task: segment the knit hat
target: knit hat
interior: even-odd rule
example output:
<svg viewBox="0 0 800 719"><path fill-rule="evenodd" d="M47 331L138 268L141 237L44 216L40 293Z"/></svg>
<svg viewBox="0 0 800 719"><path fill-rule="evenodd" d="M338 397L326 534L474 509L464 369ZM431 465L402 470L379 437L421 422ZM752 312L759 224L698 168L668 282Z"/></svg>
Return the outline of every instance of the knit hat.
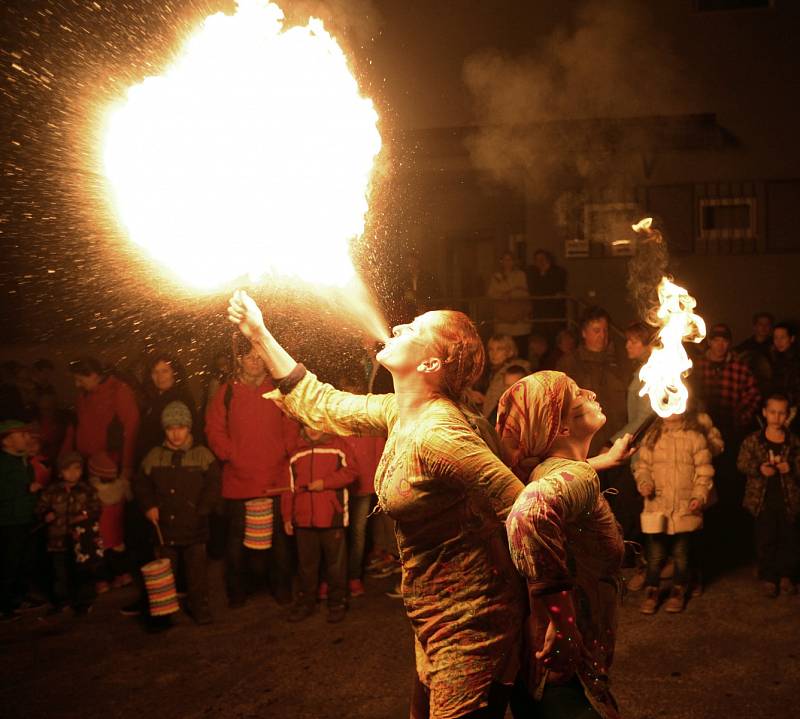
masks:
<svg viewBox="0 0 800 719"><path fill-rule="evenodd" d="M91 456L88 465L89 473L94 476L104 479L115 479L118 475L118 465L106 452L102 451Z"/></svg>
<svg viewBox="0 0 800 719"><path fill-rule="evenodd" d="M0 422L0 439L15 432L31 432L31 425L18 420L11 419Z"/></svg>
<svg viewBox="0 0 800 719"><path fill-rule="evenodd" d="M83 457L78 451L71 451L63 454L58 458L58 469L63 470L72 465L77 464L83 465Z"/></svg>
<svg viewBox="0 0 800 719"><path fill-rule="evenodd" d="M161 422L164 429L178 426L192 428L192 416L190 411L186 404L180 401L171 401L164 409L161 415Z"/></svg>

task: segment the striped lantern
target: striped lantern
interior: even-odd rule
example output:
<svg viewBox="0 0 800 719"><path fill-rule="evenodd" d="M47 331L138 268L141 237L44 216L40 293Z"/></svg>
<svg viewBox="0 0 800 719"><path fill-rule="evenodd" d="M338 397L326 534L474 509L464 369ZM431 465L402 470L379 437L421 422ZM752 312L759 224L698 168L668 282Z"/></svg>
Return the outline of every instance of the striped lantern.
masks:
<svg viewBox="0 0 800 719"><path fill-rule="evenodd" d="M149 601L151 616L162 616L172 614L179 611L179 606L174 577L169 559L161 558L148 563L141 568Z"/></svg>
<svg viewBox="0 0 800 719"><path fill-rule="evenodd" d="M271 498L258 498L245 502L245 521L244 546L251 549L264 550L271 548L273 531L273 514Z"/></svg>

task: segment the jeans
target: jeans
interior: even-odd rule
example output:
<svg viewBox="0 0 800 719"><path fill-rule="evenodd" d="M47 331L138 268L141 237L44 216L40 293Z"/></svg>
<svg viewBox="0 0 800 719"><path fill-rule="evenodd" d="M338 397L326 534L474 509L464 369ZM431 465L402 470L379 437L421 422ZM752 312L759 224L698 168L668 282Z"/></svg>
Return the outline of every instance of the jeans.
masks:
<svg viewBox="0 0 800 719"><path fill-rule="evenodd" d="M179 561L182 560L185 571L188 593L188 604L190 612L194 618L208 612L208 593L206 545L201 543L177 546L173 545L166 545L160 549L162 557L170 560L174 572L176 571Z"/></svg>
<svg viewBox="0 0 800 719"><path fill-rule="evenodd" d="M796 524L788 517L781 492L774 498L768 492L762 510L755 520L755 533L758 573L760 579L775 583L782 577L793 578L797 567L797 556L799 547Z"/></svg>
<svg viewBox="0 0 800 719"><path fill-rule="evenodd" d="M345 530L341 528L320 529L297 527L295 531L297 542L298 557L299 603L310 604L316 601L320 563L320 557L324 558L325 566L325 577L328 584L328 604L330 608L344 606L346 587L346 553Z"/></svg>
<svg viewBox="0 0 800 719"><path fill-rule="evenodd" d="M690 567L691 531L672 535L662 533L654 534L646 534L646 547L647 565L646 586L653 586L658 587L660 583L660 573L670 553L673 559L674 565L673 585L686 586L690 579Z"/></svg>
<svg viewBox="0 0 800 719"><path fill-rule="evenodd" d="M31 528L29 524L24 525L0 526L0 612L9 613L18 606L28 591L33 559L31 552L33 547L32 537L30 533Z"/></svg>
<svg viewBox="0 0 800 719"><path fill-rule="evenodd" d="M350 523L348 532L349 538L348 573L348 579L353 580L361 579L363 572L363 561L365 549L367 521L373 496L369 495L350 495Z"/></svg>
<svg viewBox="0 0 800 719"><path fill-rule="evenodd" d="M228 532L225 555L226 569L226 588L229 600L243 600L248 590L248 582L264 576L266 567L268 572L271 591L275 596L291 597L292 565L291 540L285 533L280 508L280 497L276 496L273 500L273 526L272 549L266 551L249 549L243 546L245 531L245 499L225 499L225 508L228 519Z"/></svg>
<svg viewBox="0 0 800 719"><path fill-rule="evenodd" d="M75 556L72 550L50 552L53 579L51 600L54 606L59 607L68 604L76 609L85 609L90 606L95 597L93 582L93 573L80 565L75 561Z"/></svg>

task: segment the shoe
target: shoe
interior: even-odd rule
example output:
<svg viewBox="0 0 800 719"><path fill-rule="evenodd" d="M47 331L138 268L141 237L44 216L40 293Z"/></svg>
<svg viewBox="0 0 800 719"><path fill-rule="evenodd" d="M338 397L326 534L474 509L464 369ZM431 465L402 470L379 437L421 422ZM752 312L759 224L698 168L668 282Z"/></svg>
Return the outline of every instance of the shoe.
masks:
<svg viewBox="0 0 800 719"><path fill-rule="evenodd" d="M188 612L190 616L197 625L208 625L213 623L213 617L207 606L192 612Z"/></svg>
<svg viewBox="0 0 800 719"><path fill-rule="evenodd" d="M365 569L371 570L386 563L391 558L389 554L384 552L383 552L372 555L367 561L365 565Z"/></svg>
<svg viewBox="0 0 800 719"><path fill-rule="evenodd" d="M346 605L338 605L333 607L329 607L326 620L329 623L338 623L344 620L346 613Z"/></svg>
<svg viewBox="0 0 800 719"><path fill-rule="evenodd" d="M775 582L765 581L762 584L762 592L765 597L770 598L774 598L778 596L778 586Z"/></svg>
<svg viewBox="0 0 800 719"><path fill-rule="evenodd" d="M327 599L328 595L328 586L327 582L323 581L319 583L317 593L317 598L319 601L323 601Z"/></svg>
<svg viewBox="0 0 800 719"><path fill-rule="evenodd" d="M400 573L402 569L399 561L393 560L372 572L371 576L377 578L383 578Z"/></svg>
<svg viewBox="0 0 800 719"><path fill-rule="evenodd" d="M368 564L366 571L368 575L376 578L389 576L392 574L400 571L400 564L398 559L392 556L387 555L381 560L373 564Z"/></svg>
<svg viewBox="0 0 800 719"><path fill-rule="evenodd" d="M99 595L109 592L111 588L110 584L106 581L99 581L95 583L95 592Z"/></svg>
<svg viewBox="0 0 800 719"><path fill-rule="evenodd" d="M313 604L301 603L303 604L295 604L286 619L291 623L295 623L303 621L312 615L315 610Z"/></svg>
<svg viewBox="0 0 800 719"><path fill-rule="evenodd" d="M287 606L292 604L293 600L292 593L290 589L282 589L274 592L273 597L277 604L281 606Z"/></svg>
<svg viewBox="0 0 800 719"><path fill-rule="evenodd" d="M77 617L83 617L88 615L93 611L93 607L90 603L90 605L80 605L72 607L73 614Z"/></svg>
<svg viewBox="0 0 800 719"><path fill-rule="evenodd" d="M348 585L349 596L352 598L361 596L365 594L365 589L363 583L360 579L352 579L354 580L349 580Z"/></svg>
<svg viewBox="0 0 800 719"><path fill-rule="evenodd" d="M144 606L141 599L137 599L137 600L120 608L119 613L124 616L137 616L141 615L144 610Z"/></svg>
<svg viewBox="0 0 800 719"><path fill-rule="evenodd" d="M782 594L791 595L796 595L798 591L796 586L792 580L788 577L781 577L780 582L780 590Z"/></svg>
<svg viewBox="0 0 800 719"><path fill-rule="evenodd" d="M628 590L634 592L640 591L644 587L646 576L646 572L644 568L640 568L635 571L626 584Z"/></svg>
<svg viewBox="0 0 800 719"><path fill-rule="evenodd" d="M674 585L664 606L664 610L669 613L679 613L683 611L685 607L685 600L686 590L684 586Z"/></svg>
<svg viewBox="0 0 800 719"><path fill-rule="evenodd" d="M228 609L237 609L243 607L246 603L246 595L233 595L228 598Z"/></svg>
<svg viewBox="0 0 800 719"><path fill-rule="evenodd" d="M133 580L130 574L125 573L114 578L112 582L112 588L118 589L127 586L131 584Z"/></svg>
<svg viewBox="0 0 800 719"><path fill-rule="evenodd" d="M161 616L149 617L145 625L147 633L154 634L162 633L172 628L173 624L171 615L167 615L165 616Z"/></svg>
<svg viewBox="0 0 800 719"><path fill-rule="evenodd" d="M702 596L704 592L704 586L701 581L698 580L691 583L690 588L690 597L695 598Z"/></svg>
<svg viewBox="0 0 800 719"><path fill-rule="evenodd" d="M403 595L402 594L402 589L399 581L395 586L393 590L386 592L386 596L396 599L401 599Z"/></svg>
<svg viewBox="0 0 800 719"><path fill-rule="evenodd" d="M649 615L655 614L658 608L659 592L659 587L649 586L645 590L645 596L640 605L639 609L641 613Z"/></svg>
<svg viewBox="0 0 800 719"><path fill-rule="evenodd" d="M23 616L15 610L8 610L10 611L3 612L0 616L0 622L12 622L20 620Z"/></svg>
<svg viewBox="0 0 800 719"><path fill-rule="evenodd" d="M46 607L47 602L32 598L25 598L17 608L17 611L23 613L35 611Z"/></svg>
<svg viewBox="0 0 800 719"><path fill-rule="evenodd" d="M64 604L56 604L49 607L46 612L46 616L56 616L64 613L68 611L69 607Z"/></svg>

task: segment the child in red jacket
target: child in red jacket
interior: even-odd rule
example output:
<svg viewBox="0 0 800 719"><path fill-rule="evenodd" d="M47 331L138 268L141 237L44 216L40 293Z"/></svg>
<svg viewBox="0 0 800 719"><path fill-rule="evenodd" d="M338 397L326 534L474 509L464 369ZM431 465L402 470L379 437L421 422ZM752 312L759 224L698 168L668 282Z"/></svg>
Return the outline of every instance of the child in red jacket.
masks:
<svg viewBox="0 0 800 719"><path fill-rule="evenodd" d="M286 534L295 534L297 543L299 591L288 621L296 622L304 620L313 613L318 586L320 554L324 555L326 576L328 585L328 622L342 622L346 611L346 584L347 562L345 529L349 524L348 501L348 487L356 477L355 459L350 448L342 439L309 429L303 428L296 446L290 457L291 477L291 490L281 496L281 513Z"/></svg>

